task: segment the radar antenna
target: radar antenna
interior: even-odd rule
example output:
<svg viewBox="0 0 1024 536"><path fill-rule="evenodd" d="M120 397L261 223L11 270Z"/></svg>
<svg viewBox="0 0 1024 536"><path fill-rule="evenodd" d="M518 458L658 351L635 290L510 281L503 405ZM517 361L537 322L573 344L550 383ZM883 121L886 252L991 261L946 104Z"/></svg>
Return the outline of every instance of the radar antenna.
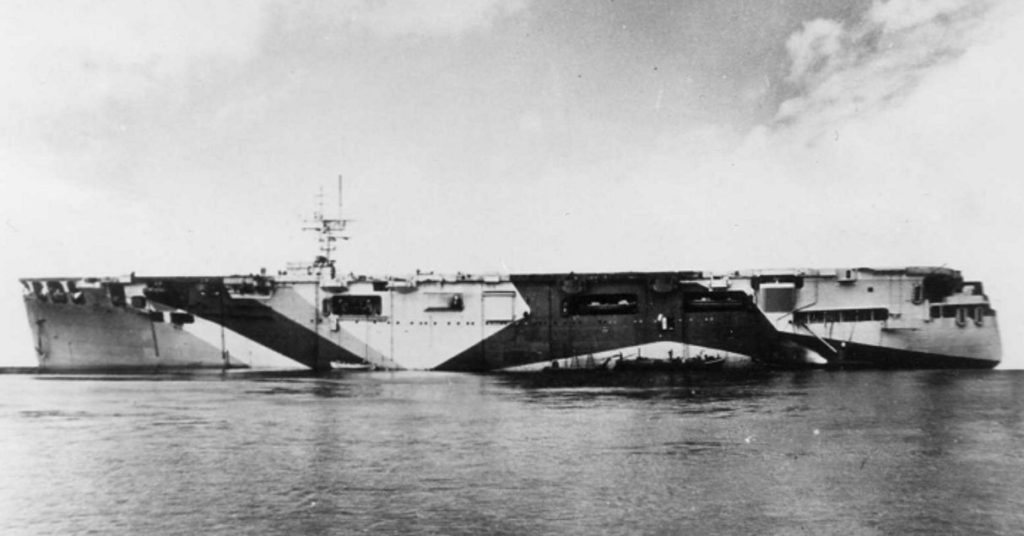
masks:
<svg viewBox="0 0 1024 536"><path fill-rule="evenodd" d="M337 218L327 218L324 209L324 194L322 185L316 197L317 206L312 219L307 221L303 229L318 233L319 250L321 253L314 262L315 267L333 266L332 254L339 248L336 244L339 240L348 240L348 236L344 234L347 225L351 220L344 218L342 214L342 196L343 176L338 175L338 211Z"/></svg>

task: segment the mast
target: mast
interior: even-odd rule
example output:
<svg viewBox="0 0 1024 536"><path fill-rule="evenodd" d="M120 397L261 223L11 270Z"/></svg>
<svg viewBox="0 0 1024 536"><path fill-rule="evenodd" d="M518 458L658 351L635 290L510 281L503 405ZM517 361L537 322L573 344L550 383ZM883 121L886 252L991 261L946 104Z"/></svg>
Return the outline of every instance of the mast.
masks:
<svg viewBox="0 0 1024 536"><path fill-rule="evenodd" d="M337 218L327 218L324 209L324 195L322 186L317 196L317 207L313 215L313 219L302 229L316 232L318 236L319 249L320 253L315 259L312 266L316 279L314 283L314 315L313 319L315 338L313 365L313 370L321 370L320 357L320 332L321 314L320 293L323 277L324 268L330 269L330 279L334 279L336 275L335 261L331 255L338 249L336 242L340 240L345 240L349 238L343 234L349 221L342 216L342 195L343 177L338 175L338 211Z"/></svg>
<svg viewBox="0 0 1024 536"><path fill-rule="evenodd" d="M313 318L315 337L314 342L313 371L321 372L320 357L320 332L319 328L321 321L321 307L319 294L320 286L320 269L317 267L317 280L314 285L314 318Z"/></svg>
<svg viewBox="0 0 1024 536"><path fill-rule="evenodd" d="M324 195L322 186L317 196L317 208L314 212L313 219L302 229L317 232L318 236L319 250L321 254L314 263L315 267L333 266L332 254L338 249L335 243L340 240L347 240L349 236L343 235L350 220L343 218L342 211L342 176L338 175L338 213L336 218L327 218L324 209Z"/></svg>

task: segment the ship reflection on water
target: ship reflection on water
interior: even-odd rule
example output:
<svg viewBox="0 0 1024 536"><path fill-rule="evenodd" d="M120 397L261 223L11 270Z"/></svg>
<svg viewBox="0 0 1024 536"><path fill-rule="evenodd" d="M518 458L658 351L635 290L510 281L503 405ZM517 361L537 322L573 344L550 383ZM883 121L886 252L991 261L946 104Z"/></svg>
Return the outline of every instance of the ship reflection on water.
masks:
<svg viewBox="0 0 1024 536"><path fill-rule="evenodd" d="M706 371L654 372L576 371L568 370L555 373L510 373L493 375L498 383L523 390L534 395L545 396L566 396L579 395L585 397L623 396L633 398L688 398L699 399L698 393L711 396L728 398L750 396L757 396L759 386L763 385L776 371L763 368L746 369L726 371L718 370Z"/></svg>
<svg viewBox="0 0 1024 536"><path fill-rule="evenodd" d="M1024 453L1024 374L1014 371L822 371L611 375L523 374L236 372L225 374L122 376L0 375L0 467L5 483L0 489L0 533L331 533L335 532L489 534L560 533L835 533L886 534L911 532L1018 533L1024 528Z"/></svg>

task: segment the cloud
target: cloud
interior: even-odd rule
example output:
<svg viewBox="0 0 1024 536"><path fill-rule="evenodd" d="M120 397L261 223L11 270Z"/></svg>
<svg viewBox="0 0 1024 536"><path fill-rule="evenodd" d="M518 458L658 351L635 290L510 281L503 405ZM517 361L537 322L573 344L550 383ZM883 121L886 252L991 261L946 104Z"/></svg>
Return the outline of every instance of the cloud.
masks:
<svg viewBox="0 0 1024 536"><path fill-rule="evenodd" d="M791 58L791 70L788 79L797 83L807 77L809 73L827 71L830 66L822 64L837 55L842 46L841 40L844 32L841 23L834 21L821 19L804 23L802 31L793 34L787 41L786 46Z"/></svg>
<svg viewBox="0 0 1024 536"><path fill-rule="evenodd" d="M786 42L792 66L788 81L794 94L780 105L776 120L780 125L800 121L806 123L815 122L819 134L829 131L829 126L853 119L864 113L895 105L912 90L922 77L936 66L949 62L963 53L973 43L975 25L984 18L990 2L971 3L961 0L942 0L931 2L915 0L876 0L859 20L846 27L835 21L818 20L807 23Z"/></svg>
<svg viewBox="0 0 1024 536"><path fill-rule="evenodd" d="M602 236L619 236L641 228L639 221L658 231L624 240L621 258L632 261L649 257L654 241L663 241L671 251L700 252L696 260L672 262L695 267L838 266L848 265L951 264L973 277L989 277L1007 289L1015 288L999 272L987 239L1015 241L1008 229L1024 227L1012 206L1024 204L1024 188L1015 184L1017 129L1024 120L1024 67L1016 58L1024 44L1014 25L1022 22L1021 9L1011 2L988 4L985 10L946 1L939 8L895 1L874 4L857 18L839 22L811 21L789 39L793 93L781 106L777 118L743 133L717 123L681 128L646 146L623 146L613 158L548 173L554 178L532 186L531 195L538 199L574 200L573 216L596 222L590 228ZM608 206L582 194L597 188L618 206L615 219L601 216Z"/></svg>
<svg viewBox="0 0 1024 536"><path fill-rule="evenodd" d="M315 0L308 0L303 2L281 1L277 4L281 9L275 10L289 39L302 39L311 28L331 28L335 31L349 31L353 29L365 31L378 37L393 38L410 36L429 37L456 37L468 32L488 29L495 21L519 12L527 7L530 0L454 0L443 2L429 2L421 0L338 0L330 2ZM320 44L331 44L336 41L325 36ZM298 31L302 35L291 35Z"/></svg>
<svg viewBox="0 0 1024 536"><path fill-rule="evenodd" d="M960 11L969 6L970 2L963 0L875 0L872 6L867 13L866 19L872 23L880 26L884 31L889 33L913 28L928 24L933 24L938 20Z"/></svg>
<svg viewBox="0 0 1024 536"><path fill-rule="evenodd" d="M218 58L241 60L255 54L264 23L264 4L257 2L207 2L192 0L161 0L142 2L119 0L64 2L44 1L8 2L0 20L0 69L16 75L8 78L0 92L0 99L30 120L72 109L94 106L109 98L134 98L153 90L162 90L172 84L199 59Z"/></svg>
<svg viewBox="0 0 1024 536"><path fill-rule="evenodd" d="M453 0L442 2L430 2L415 0L384 0L371 2L363 1L354 2L344 8L353 22L385 35L456 35L465 32L489 27L496 19L515 13L526 7L526 0Z"/></svg>
<svg viewBox="0 0 1024 536"><path fill-rule="evenodd" d="M1024 228L1024 185L1020 185L1019 128L1024 122L1024 67L1018 52L1024 49L1024 7L1011 0L966 6L959 2L924 3L897 0L875 3L858 18L842 22L812 20L788 39L792 95L782 103L775 119L742 133L716 123L663 135L654 145L557 179L572 186L562 197L550 189L530 193L539 199L580 199L571 205L574 217L588 221L575 236L599 236L580 254L574 251L574 238L565 238L562 249L602 270L614 259L586 252L614 249L624 268L635 269L638 262L658 263L658 267L711 269L854 266L948 265L984 283L1000 315L1006 367L1024 368L1024 341L1020 335L1024 312L1016 298L1024 294L1024 258L1018 230ZM568 194L599 183L605 196L621 206L613 216L601 217L608 206ZM593 179L617 173L616 166L628 168L629 183ZM526 252L543 246L523 243L517 249Z"/></svg>
<svg viewBox="0 0 1024 536"><path fill-rule="evenodd" d="M709 127L667 139L647 157L644 174L677 184L672 200L687 207L676 223L686 230L667 240L725 268L740 260L750 266L947 264L985 282L1000 315L1007 366L1024 367L1024 342L1019 335L1024 313L1015 298L1024 294L1022 245L1017 230L1024 227L1024 187L1019 182L1019 128L1024 122L1024 65L1017 59L1024 48L1024 8L1012 1L971 4L950 1L930 3L894 0L874 3L859 19L843 23L813 20L787 40L791 63L790 80L792 95L780 105L776 119L737 136ZM650 198L648 214L667 214L673 202Z"/></svg>
<svg viewBox="0 0 1024 536"><path fill-rule="evenodd" d="M15 229L41 231L57 226L53 215L89 217L79 208L96 202L110 208L112 204L137 202L124 187L142 175L131 170L146 147L165 156L180 151L184 143L145 144L155 138L161 142L173 139L168 133L186 123L196 88L212 76L213 66L241 65L258 55L266 26L267 2L174 0L135 2L128 0L101 0L66 2L43 0L6 2L0 22L0 67L7 75L0 87L0 180L7 195L0 199L0 212L12 223L0 230L0 239Z"/></svg>

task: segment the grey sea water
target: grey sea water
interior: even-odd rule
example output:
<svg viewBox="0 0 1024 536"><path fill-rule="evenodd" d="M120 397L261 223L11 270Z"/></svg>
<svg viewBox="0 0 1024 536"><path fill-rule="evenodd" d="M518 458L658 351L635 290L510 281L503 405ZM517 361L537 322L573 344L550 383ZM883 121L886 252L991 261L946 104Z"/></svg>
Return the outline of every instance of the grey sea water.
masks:
<svg viewBox="0 0 1024 536"><path fill-rule="evenodd" d="M611 378L565 377L547 378L435 373L356 373L322 376L249 372L187 376L86 376L0 375L0 534L1020 534L1024 526L1024 372L915 371L911 372L817 371L734 376Z"/></svg>

